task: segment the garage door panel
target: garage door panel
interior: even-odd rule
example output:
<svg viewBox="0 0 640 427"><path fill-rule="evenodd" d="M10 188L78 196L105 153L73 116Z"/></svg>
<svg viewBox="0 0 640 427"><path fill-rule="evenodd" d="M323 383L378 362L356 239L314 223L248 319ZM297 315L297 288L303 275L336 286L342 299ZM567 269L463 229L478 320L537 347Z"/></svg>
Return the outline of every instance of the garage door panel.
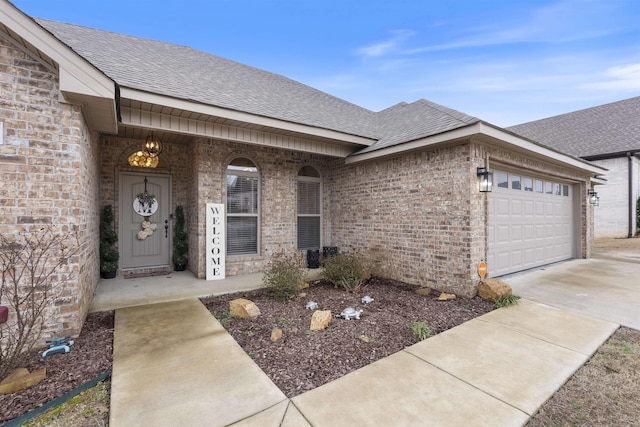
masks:
<svg viewBox="0 0 640 427"><path fill-rule="evenodd" d="M545 182L544 192L540 192L538 186L529 191L524 191L520 185L511 189L512 179L508 180L508 188L495 186L489 196L490 205L489 220L489 275L497 276L573 257L575 236L573 216L574 197L569 184L542 177L528 176L519 171L518 176ZM550 193L545 190L551 189Z"/></svg>
<svg viewBox="0 0 640 427"><path fill-rule="evenodd" d="M512 218L518 216L522 216L523 213L522 200L511 200L511 209L510 214Z"/></svg>
<svg viewBox="0 0 640 427"><path fill-rule="evenodd" d="M496 214L497 216L508 217L509 217L510 213L509 206L509 200L505 198L500 198L496 200L496 205L497 209Z"/></svg>
<svg viewBox="0 0 640 427"><path fill-rule="evenodd" d="M496 238L497 236L496 243L499 244L504 243L508 243L510 240L509 227L510 226L506 225L495 226L496 234Z"/></svg>
<svg viewBox="0 0 640 427"><path fill-rule="evenodd" d="M535 207L533 200L524 200L523 205L523 214L529 216L533 215L535 211Z"/></svg>
<svg viewBox="0 0 640 427"><path fill-rule="evenodd" d="M524 224L523 227L523 239L526 241L533 241L535 238L535 228L533 225L529 224Z"/></svg>
<svg viewBox="0 0 640 427"><path fill-rule="evenodd" d="M523 240L523 235L522 228L523 230L523 225L518 224L516 225L511 226L511 234L510 239L511 237L511 242L522 242Z"/></svg>

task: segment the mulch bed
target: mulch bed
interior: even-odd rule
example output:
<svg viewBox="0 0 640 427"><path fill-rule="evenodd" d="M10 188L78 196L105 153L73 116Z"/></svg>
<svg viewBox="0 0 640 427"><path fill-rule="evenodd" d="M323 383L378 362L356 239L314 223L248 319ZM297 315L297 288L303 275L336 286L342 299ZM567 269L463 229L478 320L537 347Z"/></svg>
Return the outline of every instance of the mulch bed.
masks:
<svg viewBox="0 0 640 427"><path fill-rule="evenodd" d="M202 300L208 309L219 319L234 338L281 390L290 398L324 384L420 341L411 331L411 323L415 321L426 322L434 335L493 310L495 305L479 298L459 298L449 301L438 301L439 292L434 292L429 296L422 296L415 293L416 287L390 280L373 278L357 293L350 293L337 288L325 281L314 282L310 288L303 290L300 298L284 303L273 300L264 289L238 294L213 297ZM334 317L326 330L320 331L309 331L310 321L313 311L305 308L308 301L317 301L320 310L330 310L335 316L348 306L363 310L360 320L346 320ZM249 299L257 305L261 313L256 319L231 319L228 314L229 301L239 297ZM274 327L280 328L283 332L282 338L272 343L271 334ZM371 296L375 301L367 305L360 301L365 294Z"/></svg>
<svg viewBox="0 0 640 427"><path fill-rule="evenodd" d="M25 367L31 372L46 367L46 378L39 384L24 391L6 395L0 395L0 423L13 419L40 406L89 381L99 375L112 366L114 311L93 313L88 316L79 337L75 339L70 353L54 355L44 358L40 357L45 348L32 351L29 355Z"/></svg>
<svg viewBox="0 0 640 427"><path fill-rule="evenodd" d="M418 342L410 327L413 321L426 321L434 335L495 309L492 303L476 298L457 298L451 301L437 301L438 291L429 296L417 295L415 287L395 281L373 278L357 293L349 293L323 281L314 282L297 299L284 303L273 300L264 289L203 299L206 306L225 326L229 332L261 368L289 398L310 390ZM25 366L30 372L46 366L47 378L38 385L22 392L0 396L0 423L13 419L54 399L94 378L112 366L114 311L90 313L69 354L41 358L42 348L31 353ZM316 301L320 309L331 310L332 314L338 314L348 306L364 310L360 320L348 320L333 318L328 328L322 331L309 331L309 325L313 311L305 308L307 301ZM242 297L255 301L262 314L254 319L233 319L228 316L229 300ZM283 329L283 337L274 343L270 339L273 327ZM366 294L375 299L371 304L364 304L360 300Z"/></svg>

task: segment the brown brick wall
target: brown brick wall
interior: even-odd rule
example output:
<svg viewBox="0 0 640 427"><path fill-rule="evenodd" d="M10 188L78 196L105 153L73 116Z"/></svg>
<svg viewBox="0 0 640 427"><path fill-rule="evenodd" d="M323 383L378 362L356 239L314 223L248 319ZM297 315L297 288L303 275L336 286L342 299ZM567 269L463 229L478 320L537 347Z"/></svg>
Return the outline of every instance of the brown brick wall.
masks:
<svg viewBox="0 0 640 427"><path fill-rule="evenodd" d="M275 148L261 147L216 140L198 139L196 143L197 184L199 188L192 212L198 212L191 218L190 225L191 235L198 235L198 241L190 240L190 252L198 261L198 277L205 277L205 211L206 203L225 203L226 186L225 182L226 166L234 157L245 157L254 161L260 171L261 179L261 188L260 253L256 256L234 256L226 258L226 267L227 275L233 275L260 272L271 254L280 248L293 251L296 246L296 201L297 177L299 169L307 164L315 167L326 182L329 172L329 166L332 161L327 157L284 150ZM330 213L326 185L324 187L323 231L325 244L329 244L330 239L328 234Z"/></svg>
<svg viewBox="0 0 640 427"><path fill-rule="evenodd" d="M79 253L54 279L55 292L61 296L50 305L43 338L79 333L98 279L98 237L97 230L98 182L96 178L98 153L97 136L89 133L79 107L60 102L57 72L33 58L23 49L0 36L0 119L4 124L5 139L0 148L0 205L3 211L0 217L0 232L10 236L17 232L37 231L44 226L56 226L62 231L77 228L79 239Z"/></svg>
<svg viewBox="0 0 640 427"><path fill-rule="evenodd" d="M372 272L377 275L467 296L475 296L478 281L477 266L481 261L486 261L488 236L487 222L489 194L478 192L476 168L483 166L485 155L489 160L489 168L494 164L505 164L579 182L589 180L587 176L554 165L474 142L461 145L402 154L394 157L350 165L335 162L330 192L332 217L331 240L342 250L359 250L372 260ZM589 210L581 200L582 215L580 219L583 230L582 248L577 255L588 258L590 245Z"/></svg>
<svg viewBox="0 0 640 427"><path fill-rule="evenodd" d="M372 274L469 296L476 294L469 271L473 231L471 225L470 190L472 186L470 151L469 144L452 147L413 152L391 158L352 165L341 165L337 161L330 192L332 216L332 242L343 251L358 250L372 261Z"/></svg>

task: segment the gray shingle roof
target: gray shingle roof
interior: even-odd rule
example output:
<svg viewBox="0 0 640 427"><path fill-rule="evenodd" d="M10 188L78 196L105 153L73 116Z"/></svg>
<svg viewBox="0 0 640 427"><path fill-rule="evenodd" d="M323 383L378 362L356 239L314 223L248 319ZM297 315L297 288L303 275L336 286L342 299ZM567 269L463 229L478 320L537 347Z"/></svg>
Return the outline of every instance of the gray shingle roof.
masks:
<svg viewBox="0 0 640 427"><path fill-rule="evenodd" d="M640 96L620 101L518 125L507 128L508 130L537 141L572 155L585 158L629 151L640 150Z"/></svg>
<svg viewBox="0 0 640 427"><path fill-rule="evenodd" d="M285 77L187 47L48 20L36 19L38 23L112 79L120 86L287 121L377 139L376 143L365 149L370 151L395 145L462 127L478 121L478 119L425 100L420 100L410 104L402 103L376 113Z"/></svg>
<svg viewBox="0 0 640 427"><path fill-rule="evenodd" d="M377 124L380 140L370 146L360 150L358 154L392 146L456 129L478 122L479 119L429 101L422 99L409 104L400 103L377 113Z"/></svg>

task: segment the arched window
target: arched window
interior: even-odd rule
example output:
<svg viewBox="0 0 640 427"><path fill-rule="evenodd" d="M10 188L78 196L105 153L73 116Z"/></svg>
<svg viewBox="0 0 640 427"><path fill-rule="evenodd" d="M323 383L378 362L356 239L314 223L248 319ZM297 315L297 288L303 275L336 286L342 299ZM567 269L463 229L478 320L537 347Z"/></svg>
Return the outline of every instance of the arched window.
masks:
<svg viewBox="0 0 640 427"><path fill-rule="evenodd" d="M226 214L227 228L227 255L236 255L257 254L259 242L259 199L260 177L256 165L250 160L246 158L236 158L228 164L226 175L226 200L227 210Z"/></svg>
<svg viewBox="0 0 640 427"><path fill-rule="evenodd" d="M297 223L298 250L319 249L321 246L321 179L317 170L310 166L305 166L298 172L298 180Z"/></svg>

